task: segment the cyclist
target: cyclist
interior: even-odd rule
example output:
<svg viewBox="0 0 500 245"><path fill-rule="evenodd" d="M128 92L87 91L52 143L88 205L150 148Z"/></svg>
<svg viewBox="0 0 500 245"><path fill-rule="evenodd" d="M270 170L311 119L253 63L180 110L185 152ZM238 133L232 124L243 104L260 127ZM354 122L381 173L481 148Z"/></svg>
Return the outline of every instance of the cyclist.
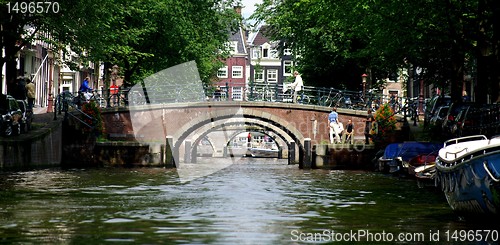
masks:
<svg viewBox="0 0 500 245"><path fill-rule="evenodd" d="M79 92L82 93L86 100L87 102L92 96L92 90L93 90L89 85L89 77L86 77L83 81L79 89Z"/></svg>

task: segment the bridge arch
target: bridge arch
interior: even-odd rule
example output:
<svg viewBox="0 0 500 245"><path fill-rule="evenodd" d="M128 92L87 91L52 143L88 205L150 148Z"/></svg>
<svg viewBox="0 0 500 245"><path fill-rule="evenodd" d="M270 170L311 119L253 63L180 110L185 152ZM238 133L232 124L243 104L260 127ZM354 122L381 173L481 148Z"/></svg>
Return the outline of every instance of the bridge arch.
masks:
<svg viewBox="0 0 500 245"><path fill-rule="evenodd" d="M196 159L196 152L195 148L198 143L201 140L210 133L214 131L218 130L226 126L240 125L242 124L250 126L258 126L263 128L264 130L273 132L276 136L280 138L281 141L285 143L288 148L294 140L290 137L286 135L283 131L276 127L272 125L268 125L257 120L253 119L247 119L232 120L230 121L217 121L208 128L201 130L201 133L197 133L190 137L193 141L194 146L188 154L191 154L191 159ZM238 134L242 132L247 132L246 130L242 130L235 133L228 137L229 142L233 138ZM284 148L285 146L278 144L280 150ZM269 135L270 134L264 133L271 137L276 141L274 137ZM244 122L240 121L244 120Z"/></svg>
<svg viewBox="0 0 500 245"><path fill-rule="evenodd" d="M292 124L270 113L263 111L250 108L241 108L232 108L221 110L213 111L199 115L180 128L172 135L175 141L174 145L175 149L179 149L183 143L192 133L206 125L212 125L214 128L216 124L223 124L225 120L235 119L238 123L243 123L247 120L251 120L258 125L270 130L286 140L286 142L290 143L294 142L298 149L298 153L299 161L303 156L305 151L303 143L304 137L300 131ZM295 149L289 149L289 151L295 151Z"/></svg>

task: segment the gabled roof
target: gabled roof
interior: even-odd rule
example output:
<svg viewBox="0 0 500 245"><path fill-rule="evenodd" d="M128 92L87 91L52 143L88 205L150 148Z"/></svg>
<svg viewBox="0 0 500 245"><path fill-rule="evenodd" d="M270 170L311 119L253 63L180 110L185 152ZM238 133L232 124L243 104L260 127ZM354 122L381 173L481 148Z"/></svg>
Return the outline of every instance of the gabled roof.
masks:
<svg viewBox="0 0 500 245"><path fill-rule="evenodd" d="M243 29L244 28L240 27L237 29L239 30L234 33L232 33L229 39L229 41L237 41L237 53L240 54L245 54L247 53L245 45L246 39L245 41L245 36L243 33Z"/></svg>
<svg viewBox="0 0 500 245"><path fill-rule="evenodd" d="M265 43L270 43L269 35L266 33L269 31L269 27L266 25L262 25L254 36L253 39L252 41L251 39L251 44L254 46L259 46Z"/></svg>

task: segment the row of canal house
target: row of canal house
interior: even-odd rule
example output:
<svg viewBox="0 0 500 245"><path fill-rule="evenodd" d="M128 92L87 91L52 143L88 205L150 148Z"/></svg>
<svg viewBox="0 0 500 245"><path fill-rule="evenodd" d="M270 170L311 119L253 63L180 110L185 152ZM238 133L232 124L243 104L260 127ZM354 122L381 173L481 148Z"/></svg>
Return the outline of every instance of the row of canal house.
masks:
<svg viewBox="0 0 500 245"><path fill-rule="evenodd" d="M273 88L277 85L282 85L288 78L293 76L293 56L289 49L285 49L281 55L278 52L277 42L271 40L267 34L268 26L264 25L259 28L257 32L251 35L241 26L237 32L230 34L229 44L231 56L224 61L225 66L219 69L215 83L223 91L222 95L222 99L237 101L247 100L250 96L252 84L258 87L265 85ZM241 15L241 9L235 8L236 11Z"/></svg>
<svg viewBox="0 0 500 245"><path fill-rule="evenodd" d="M266 33L269 31L269 26L264 25L259 28L257 32L250 35L241 26L237 32L231 34L228 45L230 49L231 56L224 61L225 66L219 69L215 83L223 91L222 96L222 100L242 101L247 100L252 94L260 93L263 87L268 86L272 92L277 85L280 89L286 83L293 82L294 57L290 49L285 48L281 54L278 51L278 42L272 41ZM383 94L389 97L394 94L398 97L405 96L403 89L404 76L402 75L393 80L388 79ZM305 84L307 87L307 80Z"/></svg>
<svg viewBox="0 0 500 245"><path fill-rule="evenodd" d="M28 79L34 82L36 88L35 107L46 108L49 112L52 108L52 103L53 97L61 92L66 91L73 93L77 91L81 83L85 77L89 77L93 84L91 86L95 88L100 88L98 72L99 66L91 62L80 63L77 69L72 69L65 64L69 61L78 61L78 55L70 50L54 52L53 45L42 40L50 37L42 33L37 33L38 38L22 47L16 56L16 80L21 80L25 81ZM3 69L3 75L1 79L1 89L2 93L7 93L7 82L10 86L16 81L7 81L6 76L6 65L0 68Z"/></svg>

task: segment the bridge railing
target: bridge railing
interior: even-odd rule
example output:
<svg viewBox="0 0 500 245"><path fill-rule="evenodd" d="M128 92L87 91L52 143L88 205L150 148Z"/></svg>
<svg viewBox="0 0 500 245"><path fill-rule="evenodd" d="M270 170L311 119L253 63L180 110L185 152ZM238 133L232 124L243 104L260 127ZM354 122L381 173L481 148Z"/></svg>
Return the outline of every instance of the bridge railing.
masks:
<svg viewBox="0 0 500 245"><path fill-rule="evenodd" d="M389 103L396 113L410 115L415 112L409 110L419 107L417 98L397 98L383 95L375 91L371 90L367 90L364 97L362 91L343 90L330 87L322 87L304 86L302 90L298 92L297 103L304 104L359 110L366 110L370 108L375 111L382 103ZM96 101L101 108L116 107L134 105L140 105L150 103L157 104L182 102L207 101L228 101L237 99L229 98L230 94L226 87L221 88L218 92L212 89L204 88L204 95L197 92L187 92L180 90L175 86L169 85L163 87L157 86L147 91L121 88L112 92L108 89L95 90L90 99ZM240 94L238 100L253 101L261 101L281 103L292 103L294 91L289 84L265 83L254 83ZM77 108L81 103L86 102L82 98L81 94L73 93L74 103Z"/></svg>

